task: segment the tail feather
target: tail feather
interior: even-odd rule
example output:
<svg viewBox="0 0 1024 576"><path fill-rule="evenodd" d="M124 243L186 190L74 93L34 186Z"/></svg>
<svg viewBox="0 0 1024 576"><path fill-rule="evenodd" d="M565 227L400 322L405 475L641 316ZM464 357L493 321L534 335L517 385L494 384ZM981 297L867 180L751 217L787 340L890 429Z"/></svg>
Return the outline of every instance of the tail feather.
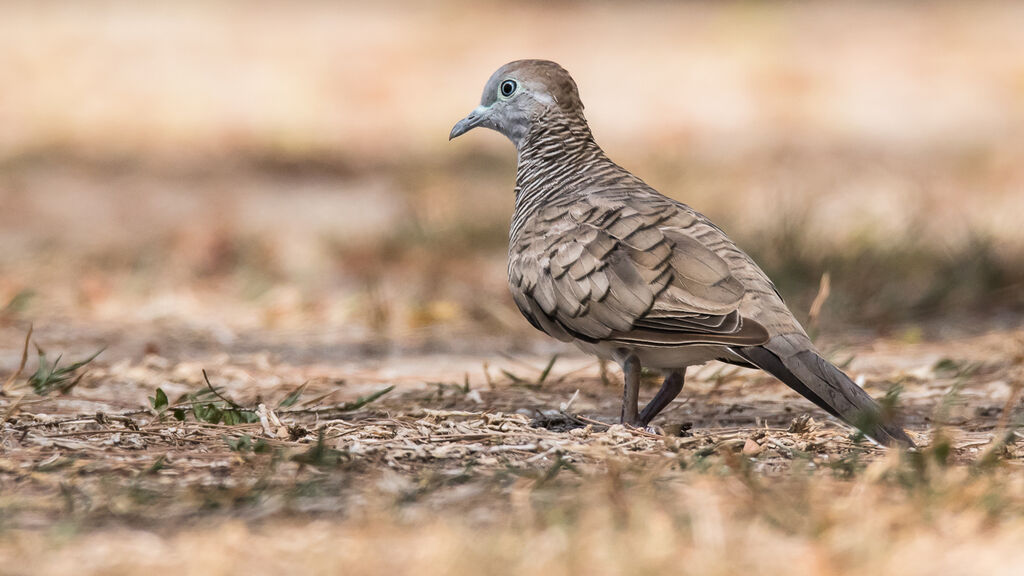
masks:
<svg viewBox="0 0 1024 576"><path fill-rule="evenodd" d="M802 346L783 336L776 336L764 345L734 349L737 353L751 363L771 374L832 415L859 429L881 444L914 447L914 443L899 424L885 421L878 404L843 372L816 353L810 345Z"/></svg>

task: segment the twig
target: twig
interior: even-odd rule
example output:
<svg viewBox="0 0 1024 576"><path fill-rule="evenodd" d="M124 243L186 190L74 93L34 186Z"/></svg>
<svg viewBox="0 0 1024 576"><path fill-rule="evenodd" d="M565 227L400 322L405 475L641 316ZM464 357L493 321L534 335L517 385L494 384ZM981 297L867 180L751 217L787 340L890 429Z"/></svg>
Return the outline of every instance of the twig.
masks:
<svg viewBox="0 0 1024 576"><path fill-rule="evenodd" d="M488 385L489 389L494 390L495 386L490 374L489 370L489 366L487 362L483 362L482 368L485 378L485 380Z"/></svg>
<svg viewBox="0 0 1024 576"><path fill-rule="evenodd" d="M584 423L603 427L606 429L610 428L612 425L593 419L584 416L578 415L567 415L573 418L582 423Z"/></svg>
<svg viewBox="0 0 1024 576"><path fill-rule="evenodd" d="M784 445L778 439L771 437L767 437L768 441L781 451L782 454L789 458L793 457L794 453L792 448Z"/></svg>
<svg viewBox="0 0 1024 576"><path fill-rule="evenodd" d="M811 305L808 315L808 323L812 328L817 326L819 316L825 303L830 295L830 272L825 272L821 278L818 292Z"/></svg>
<svg viewBox="0 0 1024 576"><path fill-rule="evenodd" d="M270 427L268 412L265 404L260 403L256 412L260 422L264 435L271 438L276 438L276 434Z"/></svg>
<svg viewBox="0 0 1024 576"><path fill-rule="evenodd" d="M1001 442L998 442L999 435L993 435L993 437L986 440L980 441L970 442L955 446L957 449L961 450L1001 444Z"/></svg>
<svg viewBox="0 0 1024 576"><path fill-rule="evenodd" d="M19 367L4 383L0 388L0 395L4 395L5 391L20 375L26 366L28 355L28 350L31 336L32 336L34 325L30 324L29 329L25 337L22 356Z"/></svg>
<svg viewBox="0 0 1024 576"><path fill-rule="evenodd" d="M628 426L624 427L631 432L631 433L653 439L664 440L667 436L653 434L639 428ZM613 426L599 421L582 416L577 415L576 418L586 423L604 426L609 428Z"/></svg>
<svg viewBox="0 0 1024 576"><path fill-rule="evenodd" d="M22 395L15 399L11 405L10 405L2 418L0 418L0 426L3 426L8 420L10 418L16 414L22 401L25 396L23 393Z"/></svg>
<svg viewBox="0 0 1024 576"><path fill-rule="evenodd" d="M108 414L101 412L94 414L80 414L60 420L46 421L29 424L23 424L15 427L22 432L30 429L51 426L57 426L78 424L99 423L101 419L105 419L135 425L135 421L127 415L129 414L148 413L148 411L132 411L127 413L117 414ZM35 416L35 414L25 413L31 416ZM96 416L101 413L103 416Z"/></svg>
<svg viewBox="0 0 1024 576"><path fill-rule="evenodd" d="M530 457L531 458L526 459L526 463L532 463L536 461L540 460L554 453L556 453L563 447L556 445L543 452Z"/></svg>
<svg viewBox="0 0 1024 576"><path fill-rule="evenodd" d="M192 422L188 422L187 427L201 428L225 431L235 431L241 428L255 428L260 426L260 422L241 422L233 425L217 424L200 421L196 421ZM179 426L183 428L187 425L183 423L179 423Z"/></svg>
<svg viewBox="0 0 1024 576"><path fill-rule="evenodd" d="M1005 431L1011 415L1024 387L1024 382L1016 381L1013 385L1011 392L1003 408L996 426L996 430ZM1006 434L997 434L998 437Z"/></svg>
<svg viewBox="0 0 1024 576"><path fill-rule="evenodd" d="M136 434L150 436L155 436L172 440L182 440L202 444L204 441L191 438L175 436L169 433L143 430L121 429L101 429L99 430L84 430L48 435L41 435L41 437L49 439L56 438L122 433L127 434Z"/></svg>
<svg viewBox="0 0 1024 576"><path fill-rule="evenodd" d="M566 418L567 418L582 426L585 426L593 422L586 422L576 415L567 412L563 410L560 410L559 413ZM609 425L601 424L607 427Z"/></svg>
<svg viewBox="0 0 1024 576"><path fill-rule="evenodd" d="M487 452L492 454L512 451L533 452L537 450L537 445L533 443L528 444L510 445L503 445L493 446L488 449Z"/></svg>
<svg viewBox="0 0 1024 576"><path fill-rule="evenodd" d="M439 434L426 436L409 436L390 438L371 438L361 439L360 441L367 444L384 444L395 441L412 441L443 442L474 441L489 438L513 435L495 431L487 431L489 432L452 434L447 435L443 434Z"/></svg>
<svg viewBox="0 0 1024 576"><path fill-rule="evenodd" d="M564 414L568 411L579 396L579 389L577 389L567 402L561 404L559 408L560 413Z"/></svg>

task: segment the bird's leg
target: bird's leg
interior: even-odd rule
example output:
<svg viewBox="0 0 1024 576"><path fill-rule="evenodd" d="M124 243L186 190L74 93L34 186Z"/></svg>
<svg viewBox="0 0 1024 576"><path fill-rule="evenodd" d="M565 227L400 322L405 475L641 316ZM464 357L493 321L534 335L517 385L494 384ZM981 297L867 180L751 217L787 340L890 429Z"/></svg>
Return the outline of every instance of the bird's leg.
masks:
<svg viewBox="0 0 1024 576"><path fill-rule="evenodd" d="M622 407L620 422L626 425L636 426L638 421L638 399L641 370L641 365L638 357L634 354L631 354L624 360L622 365L624 374L624 389Z"/></svg>
<svg viewBox="0 0 1024 576"><path fill-rule="evenodd" d="M645 407L639 417L639 426L646 427L672 400L676 398L683 388L685 373L685 367L683 369L672 371L665 379L661 387L654 397Z"/></svg>

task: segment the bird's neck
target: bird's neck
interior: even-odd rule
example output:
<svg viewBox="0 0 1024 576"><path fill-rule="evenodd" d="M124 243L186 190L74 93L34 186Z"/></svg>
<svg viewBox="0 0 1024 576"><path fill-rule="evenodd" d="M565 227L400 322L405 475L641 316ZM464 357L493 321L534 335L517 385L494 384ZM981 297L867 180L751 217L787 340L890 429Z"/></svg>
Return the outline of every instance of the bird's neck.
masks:
<svg viewBox="0 0 1024 576"><path fill-rule="evenodd" d="M576 116L557 114L542 118L536 122L518 144L518 160L516 186L516 211L544 201L554 195L570 192L583 180L582 175L596 164L611 162L595 141L588 125L582 115Z"/></svg>

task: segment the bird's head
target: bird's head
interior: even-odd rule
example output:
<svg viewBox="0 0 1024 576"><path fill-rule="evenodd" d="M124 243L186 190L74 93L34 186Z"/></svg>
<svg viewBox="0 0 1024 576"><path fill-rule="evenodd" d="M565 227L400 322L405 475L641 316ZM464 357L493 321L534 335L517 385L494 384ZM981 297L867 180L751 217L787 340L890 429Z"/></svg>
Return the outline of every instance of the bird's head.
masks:
<svg viewBox="0 0 1024 576"><path fill-rule="evenodd" d="M518 60L504 65L493 74L485 85L480 105L453 127L449 139L453 139L480 125L495 130L509 138L518 147L535 123L543 117L558 114L582 120L583 105L579 97L577 86L568 72L555 62L544 60Z"/></svg>

